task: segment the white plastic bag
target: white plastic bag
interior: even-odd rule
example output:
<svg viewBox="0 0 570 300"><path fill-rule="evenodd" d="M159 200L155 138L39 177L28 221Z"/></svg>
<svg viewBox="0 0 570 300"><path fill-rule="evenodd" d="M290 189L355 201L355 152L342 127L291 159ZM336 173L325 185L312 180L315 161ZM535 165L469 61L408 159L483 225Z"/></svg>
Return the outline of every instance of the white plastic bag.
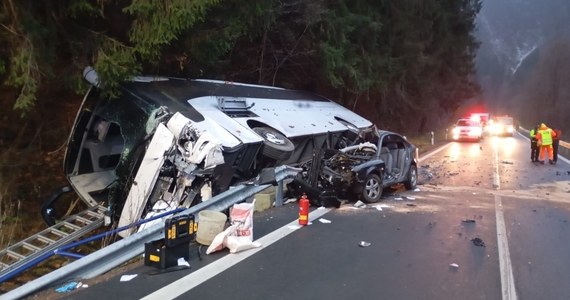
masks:
<svg viewBox="0 0 570 300"><path fill-rule="evenodd" d="M234 205L230 213L231 226L216 236L207 250L206 254L221 250L225 247L229 248L230 253L234 253L256 247L260 247L262 245L257 242L253 242L253 216L255 200L251 203L246 203L234 204Z"/></svg>

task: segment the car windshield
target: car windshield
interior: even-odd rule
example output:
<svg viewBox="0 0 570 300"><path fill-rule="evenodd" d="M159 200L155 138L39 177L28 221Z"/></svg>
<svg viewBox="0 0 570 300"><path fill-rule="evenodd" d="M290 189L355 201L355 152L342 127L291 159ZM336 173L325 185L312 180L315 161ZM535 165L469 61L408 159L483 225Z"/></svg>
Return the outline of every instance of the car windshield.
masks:
<svg viewBox="0 0 570 300"><path fill-rule="evenodd" d="M480 125L476 122L468 119L462 119L457 121L457 126L476 126Z"/></svg>

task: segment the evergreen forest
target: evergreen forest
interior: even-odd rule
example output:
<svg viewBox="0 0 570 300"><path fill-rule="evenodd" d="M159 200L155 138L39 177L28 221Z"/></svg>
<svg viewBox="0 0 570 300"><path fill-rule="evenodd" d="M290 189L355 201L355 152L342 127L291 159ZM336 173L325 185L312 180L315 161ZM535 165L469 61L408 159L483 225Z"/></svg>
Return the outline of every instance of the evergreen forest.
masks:
<svg viewBox="0 0 570 300"><path fill-rule="evenodd" d="M474 77L474 60L478 45L474 35L476 17L481 7L481 0L156 0L2 0L0 6L0 149L0 222L14 224L26 218L39 219L39 204L58 184L63 184L61 165L67 137L83 94L89 86L82 77L82 69L93 65L111 95L120 82L138 74L211 79L268 85L311 91L325 96L351 109L374 122L378 127L411 135L419 135L449 125L450 119L461 105L478 94L479 90ZM29 206L33 211L19 211L21 206ZM15 236L21 228L12 228ZM2 239L12 236L3 234Z"/></svg>

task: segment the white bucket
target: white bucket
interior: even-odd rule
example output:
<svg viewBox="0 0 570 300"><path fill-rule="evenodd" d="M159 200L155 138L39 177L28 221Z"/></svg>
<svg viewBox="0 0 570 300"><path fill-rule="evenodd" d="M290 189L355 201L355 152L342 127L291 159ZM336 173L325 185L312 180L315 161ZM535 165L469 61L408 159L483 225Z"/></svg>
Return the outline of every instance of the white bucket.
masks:
<svg viewBox="0 0 570 300"><path fill-rule="evenodd" d="M217 234L218 234L224 230L224 226L227 219L227 216L223 213L217 211L207 210L203 210L198 213L198 227L196 235L196 241L203 245L210 245Z"/></svg>

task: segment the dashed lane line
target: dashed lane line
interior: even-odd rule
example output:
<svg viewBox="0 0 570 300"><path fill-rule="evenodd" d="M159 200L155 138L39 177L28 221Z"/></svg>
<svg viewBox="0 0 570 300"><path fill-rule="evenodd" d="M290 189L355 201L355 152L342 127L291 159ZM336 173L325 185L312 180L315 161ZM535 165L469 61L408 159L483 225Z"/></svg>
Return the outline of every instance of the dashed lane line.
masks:
<svg viewBox="0 0 570 300"><path fill-rule="evenodd" d="M495 203L497 234L498 250L501 280L502 294L502 300L517 300L514 278L507 237L502 202L500 195L495 194L494 198ZM500 190L500 180L498 158L498 150L495 145L493 156L494 156L493 163L494 167L493 182L493 186L496 190Z"/></svg>

